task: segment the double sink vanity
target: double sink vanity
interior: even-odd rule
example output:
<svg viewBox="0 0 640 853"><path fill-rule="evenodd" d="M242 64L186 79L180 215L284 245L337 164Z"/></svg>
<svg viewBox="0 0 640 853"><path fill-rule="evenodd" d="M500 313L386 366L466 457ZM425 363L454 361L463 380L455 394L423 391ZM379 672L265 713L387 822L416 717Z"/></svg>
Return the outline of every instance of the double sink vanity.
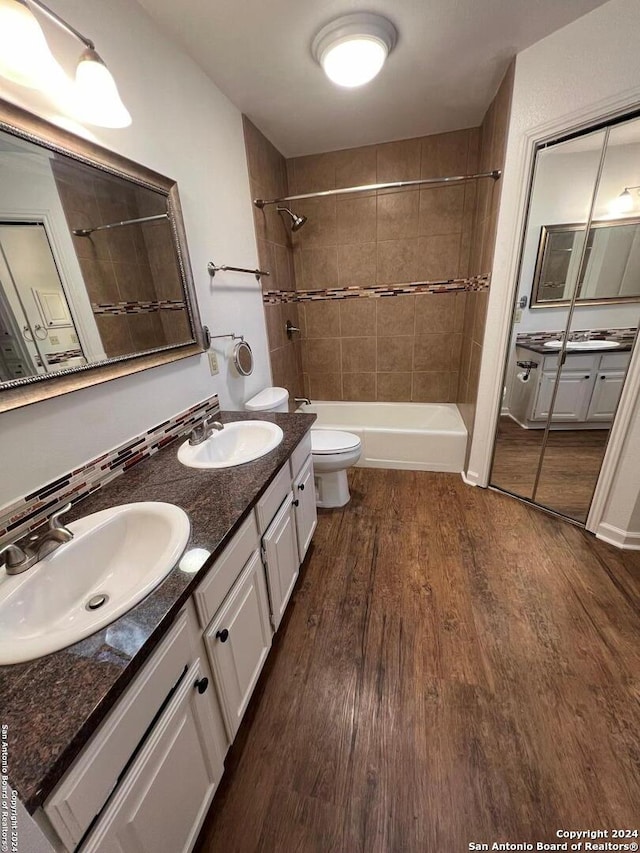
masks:
<svg viewBox="0 0 640 853"><path fill-rule="evenodd" d="M287 606L317 522L310 436L314 415L223 413L211 436L165 447L74 507L54 528L73 534L33 566L0 582L0 663L0 690L4 700L10 760L9 781L56 851L170 853L191 850L223 773L225 755L238 729Z"/></svg>

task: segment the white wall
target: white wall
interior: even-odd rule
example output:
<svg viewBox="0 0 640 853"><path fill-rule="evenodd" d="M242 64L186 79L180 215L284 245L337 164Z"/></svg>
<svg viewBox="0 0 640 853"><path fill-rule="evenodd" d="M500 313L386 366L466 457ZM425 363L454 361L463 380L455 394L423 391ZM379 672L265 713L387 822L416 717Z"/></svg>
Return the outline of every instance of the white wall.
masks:
<svg viewBox="0 0 640 853"><path fill-rule="evenodd" d="M640 103L640 52L637 45L640 28L640 4L635 0L612 0L519 54L516 61L514 88L487 321L488 333L483 354L476 420L467 476L470 482L487 485L494 429L501 398L501 372L509 341L511 308L516 284L519 238L523 226L528 183L535 141L552 138L565 130L581 127ZM624 450L603 515L613 525L624 527L629 518L619 517L618 495L631 510L635 505L640 491L640 468ZM626 447L632 449L636 446L635 437L640 434L640 411L636 410ZM633 391L628 382L624 394L631 395Z"/></svg>
<svg viewBox="0 0 640 853"><path fill-rule="evenodd" d="M178 181L201 317L214 334L231 331L245 334L257 356L254 374L244 380L231 375L226 359L219 358L221 375L211 378L206 356L198 356L1 415L0 477L0 506L76 466L213 393L219 393L224 408L238 408L246 398L271 380L260 288L253 277L219 273L212 283L205 269L208 261L251 267L258 266L240 112L175 44L165 37L137 3L127 0L55 0L51 7L93 40L112 72L134 121L131 127L120 130L90 129L89 136L103 145ZM62 125L70 125L39 93L10 84L0 78L0 96ZM71 70L81 48L78 43L43 23L52 48Z"/></svg>

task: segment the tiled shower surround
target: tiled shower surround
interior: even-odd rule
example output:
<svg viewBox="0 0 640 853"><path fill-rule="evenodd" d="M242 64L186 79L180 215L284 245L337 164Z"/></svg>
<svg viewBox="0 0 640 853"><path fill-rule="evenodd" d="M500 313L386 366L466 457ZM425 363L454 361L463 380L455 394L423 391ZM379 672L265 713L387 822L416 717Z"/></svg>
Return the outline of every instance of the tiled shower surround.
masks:
<svg viewBox="0 0 640 853"><path fill-rule="evenodd" d="M76 503L176 439L184 436L204 418L217 416L220 410L218 398L214 396L172 417L80 467L46 484L20 499L0 508L0 545L13 541L39 526L59 508L70 502Z"/></svg>
<svg viewBox="0 0 640 853"><path fill-rule="evenodd" d="M485 179L459 185L384 191L293 201L289 204L296 214L308 216L305 226L294 233L272 205L253 210L261 266L273 274L262 283L274 383L285 385L293 396L303 393L316 399L457 402L470 428L473 421L501 182ZM513 72L510 68L480 127L431 136L286 160L246 117L245 136L252 198L271 198L374 183L485 172L503 168ZM302 330L289 341L283 332L287 320Z"/></svg>

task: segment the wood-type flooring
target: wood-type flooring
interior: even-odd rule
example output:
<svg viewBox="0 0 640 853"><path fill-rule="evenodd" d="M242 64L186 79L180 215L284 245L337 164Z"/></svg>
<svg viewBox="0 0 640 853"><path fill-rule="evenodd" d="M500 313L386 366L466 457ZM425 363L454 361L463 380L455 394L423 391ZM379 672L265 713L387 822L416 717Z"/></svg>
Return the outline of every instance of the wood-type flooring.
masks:
<svg viewBox="0 0 640 853"><path fill-rule="evenodd" d="M457 475L355 468L351 473L352 502L342 510L321 512L314 542L257 689L226 763L227 769L197 844L197 853L360 853L456 853L469 850L471 843L560 841L559 830L640 829L640 553L622 552L604 544L580 529L500 493L466 486Z"/></svg>

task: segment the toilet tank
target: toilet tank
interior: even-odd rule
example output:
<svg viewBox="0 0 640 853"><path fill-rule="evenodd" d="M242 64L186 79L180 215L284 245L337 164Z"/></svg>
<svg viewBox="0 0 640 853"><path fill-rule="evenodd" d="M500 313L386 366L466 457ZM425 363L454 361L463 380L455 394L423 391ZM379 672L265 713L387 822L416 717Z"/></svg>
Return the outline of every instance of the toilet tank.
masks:
<svg viewBox="0 0 640 853"><path fill-rule="evenodd" d="M286 388L276 387L269 387L260 392L245 403L245 409L248 411L259 412L263 411L284 412L288 412L289 393Z"/></svg>

